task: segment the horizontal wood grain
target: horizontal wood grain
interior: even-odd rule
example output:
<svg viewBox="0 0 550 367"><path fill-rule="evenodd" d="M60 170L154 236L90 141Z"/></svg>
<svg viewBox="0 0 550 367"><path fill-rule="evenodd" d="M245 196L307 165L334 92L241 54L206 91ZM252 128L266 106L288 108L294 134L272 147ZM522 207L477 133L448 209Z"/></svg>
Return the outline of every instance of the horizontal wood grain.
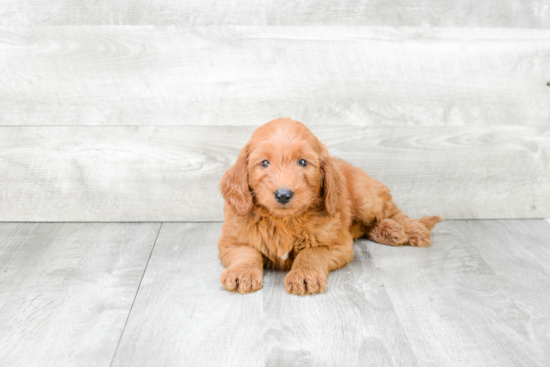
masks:
<svg viewBox="0 0 550 367"><path fill-rule="evenodd" d="M222 174L235 162L238 151L247 141L255 128L249 127L197 126L161 127L130 126L126 127L0 127L0 221L221 221L223 203L218 187ZM550 216L550 171L547 157L550 151L550 129L542 127L330 127L312 127L313 132L327 145L332 155L343 158L363 169L390 188L398 205L412 217L439 214L448 219L497 218L542 218Z"/></svg>
<svg viewBox="0 0 550 367"><path fill-rule="evenodd" d="M258 292L244 296L223 290L219 280L223 266L218 257L216 244L221 232L221 223L163 223L160 233L119 346L111 366L261 366L263 361L262 318L262 294Z"/></svg>
<svg viewBox="0 0 550 367"><path fill-rule="evenodd" d="M0 359L5 366L109 366L117 346L160 227L160 223L87 223L0 223Z"/></svg>
<svg viewBox="0 0 550 367"><path fill-rule="evenodd" d="M141 25L146 24L167 25L324 25L399 26L489 27L511 27L544 28L550 27L550 13L546 0L487 0L483 1L465 0L458 2L430 0L399 1L371 0L360 1L354 0L309 0L305 1L293 0L242 0L236 1L190 0L185 1L173 0L154 1L150 0L103 0L99 1L83 0L76 2L68 0L52 0L45 3L38 0L1 0L0 5L0 24L17 25L79 25L84 24Z"/></svg>
<svg viewBox="0 0 550 367"><path fill-rule="evenodd" d="M548 125L550 120L550 29L488 29L353 27L240 26L166 27L138 26L37 26L33 27L6 27L0 31L0 125L258 125L280 116L291 116L310 125L404 126L421 125Z"/></svg>

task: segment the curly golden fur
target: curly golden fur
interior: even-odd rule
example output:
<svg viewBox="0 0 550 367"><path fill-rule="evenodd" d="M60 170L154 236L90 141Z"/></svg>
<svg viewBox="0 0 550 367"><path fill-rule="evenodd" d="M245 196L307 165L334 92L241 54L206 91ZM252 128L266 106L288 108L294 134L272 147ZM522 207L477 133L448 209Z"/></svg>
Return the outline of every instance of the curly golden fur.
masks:
<svg viewBox="0 0 550 367"><path fill-rule="evenodd" d="M338 158L330 157L326 148L305 125L289 118L273 120L258 128L241 151L235 164L224 174L220 186L225 202L224 213L225 219L218 245L220 258L226 267L222 273L221 282L227 290L243 293L254 292L262 287L264 267L288 271L284 282L287 291L292 294L301 295L321 292L325 289L329 272L347 265L354 257L353 240L363 236L382 244L396 246L407 245L425 247L431 244L430 231L442 218L431 216L415 221L402 213L394 203L387 187L369 176L362 170ZM289 202L280 203L273 194L280 189L290 190L293 195Z"/></svg>

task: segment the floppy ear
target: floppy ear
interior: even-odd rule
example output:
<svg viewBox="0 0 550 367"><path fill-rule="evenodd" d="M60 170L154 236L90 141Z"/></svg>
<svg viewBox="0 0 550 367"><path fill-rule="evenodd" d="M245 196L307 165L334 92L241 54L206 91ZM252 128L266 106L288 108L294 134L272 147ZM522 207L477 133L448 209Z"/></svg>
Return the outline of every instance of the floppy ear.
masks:
<svg viewBox="0 0 550 367"><path fill-rule="evenodd" d="M334 216L340 212L342 207L342 196L344 180L340 171L333 163L325 148L321 155L321 167L323 179L323 197L325 206L328 212L332 216Z"/></svg>
<svg viewBox="0 0 550 367"><path fill-rule="evenodd" d="M248 161L248 146L245 146L240 152L236 162L223 176L220 184L220 188L223 196L226 201L234 210L239 216L244 216L252 209L253 201L248 182L248 173L247 169Z"/></svg>

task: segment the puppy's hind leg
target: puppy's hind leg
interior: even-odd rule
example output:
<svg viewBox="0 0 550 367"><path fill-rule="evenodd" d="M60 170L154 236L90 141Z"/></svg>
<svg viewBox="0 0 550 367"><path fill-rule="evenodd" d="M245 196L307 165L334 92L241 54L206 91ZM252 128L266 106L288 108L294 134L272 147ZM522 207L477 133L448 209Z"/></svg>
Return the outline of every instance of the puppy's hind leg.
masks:
<svg viewBox="0 0 550 367"><path fill-rule="evenodd" d="M367 238L379 243L393 246L410 245L414 247L427 247L431 245L431 241L430 230L434 228L436 224L440 222L442 218L435 216L427 216L417 220L411 218L406 215L390 200L385 203L382 217L371 227L367 233Z"/></svg>
<svg viewBox="0 0 550 367"><path fill-rule="evenodd" d="M430 230L434 228L436 224L440 222L443 218L432 216L427 216L417 220L411 218L401 212L400 212L392 216L393 220L402 225L409 239L408 241L411 246L418 247L427 247L431 245L431 241Z"/></svg>
<svg viewBox="0 0 550 367"><path fill-rule="evenodd" d="M429 230L431 231L435 226L435 225L443 220L442 217L436 216L426 216L418 220L421 223Z"/></svg>
<svg viewBox="0 0 550 367"><path fill-rule="evenodd" d="M367 234L367 238L375 242L382 244L394 246L401 246L405 244L409 241L409 237L407 235L403 226L398 223L392 219L383 219L375 224L370 230Z"/></svg>

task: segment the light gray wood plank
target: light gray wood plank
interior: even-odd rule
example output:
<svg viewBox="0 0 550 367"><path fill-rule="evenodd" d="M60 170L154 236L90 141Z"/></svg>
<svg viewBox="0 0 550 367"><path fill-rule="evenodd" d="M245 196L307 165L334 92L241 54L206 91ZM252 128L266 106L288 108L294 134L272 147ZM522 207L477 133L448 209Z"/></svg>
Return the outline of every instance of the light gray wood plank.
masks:
<svg viewBox="0 0 550 367"><path fill-rule="evenodd" d="M106 224L0 223L0 356L1 364L7 366L109 366L135 296L160 225L152 223L132 224L111 223Z"/></svg>
<svg viewBox="0 0 550 367"><path fill-rule="evenodd" d="M539 338L545 338L547 343L544 357L545 365L550 365L550 233L550 225L542 220L518 220L514 221L467 221L456 227L462 237L468 238L469 242L478 250L481 257L502 280L515 305L530 318L529 328L532 334ZM477 234L473 237L471 233Z"/></svg>
<svg viewBox="0 0 550 367"><path fill-rule="evenodd" d="M267 272L263 289L251 295L232 294L221 289L219 276L222 269L215 244L220 233L220 223L164 223L159 234L159 224L0 223L0 358L3 364L14 366L109 365L157 233L158 239L114 360L113 365L221 365L404 365L463 366L547 366L550 361L548 287L550 252L547 239L550 234L549 220L516 220L511 221L446 221L435 227L433 247L427 249L387 247L367 241L356 242L356 259L346 267L331 274L325 294L307 297L293 297L284 293L284 272Z"/></svg>
<svg viewBox="0 0 550 367"><path fill-rule="evenodd" d="M247 295L236 294L223 290L219 280L223 267L219 258L216 244L221 232L221 223L164 223L123 335L112 366L244 366L259 366L263 364L262 337L262 297L260 291Z"/></svg>
<svg viewBox="0 0 550 367"><path fill-rule="evenodd" d="M248 127L0 127L0 221L222 221L223 202L218 187L222 174L235 162L238 151L249 138L255 128ZM550 151L550 129L541 127L315 127L311 130L328 146L331 154L345 159L363 169L390 188L398 205L413 217L439 214L448 219L496 218L543 218L550 215L550 171L547 158Z"/></svg>
<svg viewBox="0 0 550 367"><path fill-rule="evenodd" d="M398 1L370 0L363 1L351 0L284 1L280 0L251 0L229 1L201 0L184 1L172 0L159 1L143 0L104 0L100 1L82 0L77 3L69 0L53 0L45 4L37 0L1 0L0 5L0 24L19 25L58 25L105 24L210 25L230 24L251 25L327 25L402 26L483 27L510 27L549 28L550 12L546 0L487 0L483 1L465 0L458 2L430 0Z"/></svg>
<svg viewBox="0 0 550 367"><path fill-rule="evenodd" d="M0 31L0 111L0 125L257 125L282 116L291 116L310 125L408 126L413 125L547 125L550 121L550 87L550 29L499 29L324 27L245 27L229 26L207 27L147 27L67 26L63 27L7 27Z"/></svg>
<svg viewBox="0 0 550 367"><path fill-rule="evenodd" d="M547 335L542 334L529 310L516 303L518 289L509 286L484 260L480 254L487 242L483 232L489 225L468 225L463 222L446 221L438 225L433 235L434 245L427 249L387 247L363 240L373 258L373 263L377 267L419 364L429 366L548 366L550 345ZM500 245L502 251L508 251L517 244L509 238L505 241L495 242L490 246ZM543 287L547 281L538 279L537 286ZM508 269L499 268L499 272L504 272ZM517 221L509 221L511 227ZM507 226L500 226L505 231Z"/></svg>
<svg viewBox="0 0 550 367"><path fill-rule="evenodd" d="M287 294L284 285L285 272L271 271L266 272L263 290L264 336L265 366L418 366L414 355L384 287L383 283L372 262L371 256L363 244L355 245L355 258L352 263L341 269L330 273L326 291L320 295L300 297Z"/></svg>

